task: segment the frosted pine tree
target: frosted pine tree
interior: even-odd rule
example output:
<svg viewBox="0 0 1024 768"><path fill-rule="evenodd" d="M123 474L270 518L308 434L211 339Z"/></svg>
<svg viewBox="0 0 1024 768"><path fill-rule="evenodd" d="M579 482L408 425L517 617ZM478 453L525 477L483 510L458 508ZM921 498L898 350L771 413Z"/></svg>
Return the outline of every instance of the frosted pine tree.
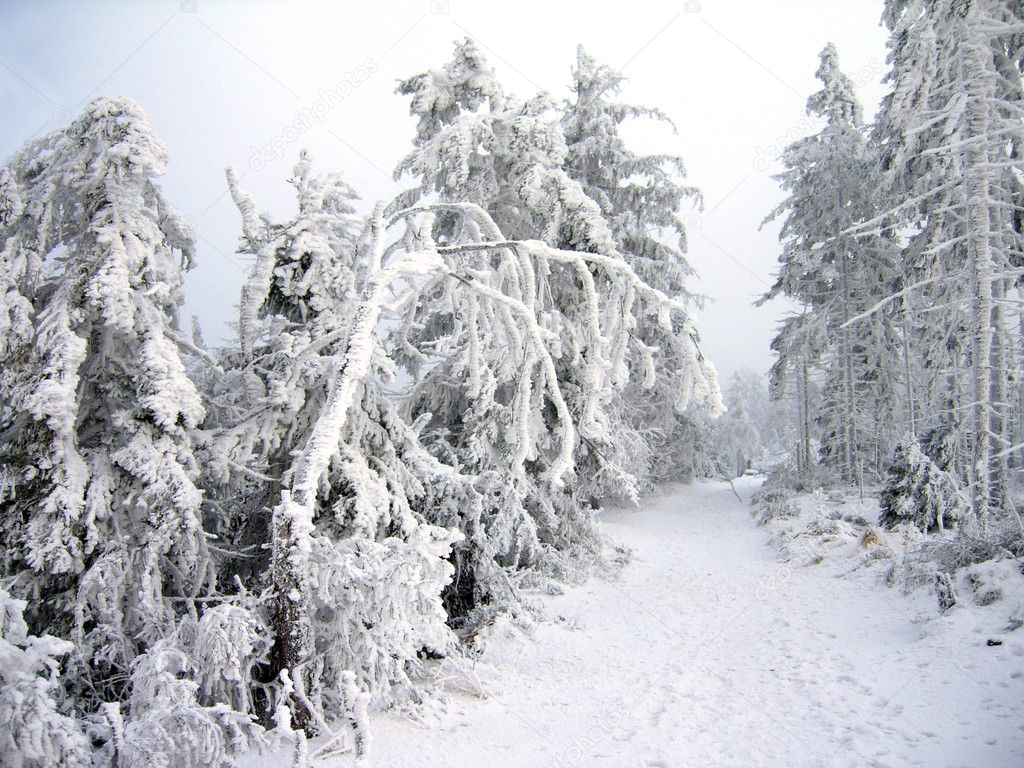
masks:
<svg viewBox="0 0 1024 768"><path fill-rule="evenodd" d="M603 253L615 251L611 233L598 208L562 170L566 148L553 102L544 95L523 102L507 95L473 41L458 42L453 59L441 69L425 73L400 83L399 91L411 97L410 110L418 119L415 148L397 170L409 173L419 185L398 198L393 209L435 195L445 202L476 204L487 213L497 232L470 229L463 235L475 239L542 238L549 243ZM515 368L514 360L502 350L500 337L483 337L491 343L481 351L476 343L447 355L447 365L435 365L409 395L411 415L432 414L423 437L440 458L445 453L472 472L498 472L492 494L498 529L516 533L499 535L515 548L498 556L505 562L528 565L544 543L552 553L572 542L594 551L598 543L589 514L582 510L575 477L554 494L539 479L547 470L545 456L528 457L537 465L518 479L511 477L509 466L521 452L507 445L507 425L515 420L515 399L539 397L543 389L521 392L527 381ZM578 331L583 319L578 309L566 323L557 312L545 329L561 338L564 349L552 359L559 382L578 381L567 393L575 402L565 404L577 419L582 417L585 369L596 370L601 349L582 350ZM563 285L567 270L555 267L553 276L542 261L538 274L518 269L506 279L519 281L518 293L530 306L560 308L568 301L579 307L577 279L592 282L592 277L568 273L569 285ZM456 339L465 343L481 332L470 317L454 318L449 298L452 287L443 283L435 297L440 323L455 323ZM437 213L431 235L441 247L460 235L456 214L443 210ZM494 406L481 405L468 412L463 403L476 392L477 383L495 391ZM428 325L413 338L402 328L402 346L421 348L436 330ZM596 426L598 402L590 397L588 420ZM550 417L533 427L543 436L551 432ZM484 357L494 356L490 371L474 371ZM474 569L455 578L468 585L477 580ZM632 486L636 480L617 471L618 485ZM591 442L600 435L584 427L580 434ZM468 550L461 558L472 563L480 559ZM408 361L415 371L423 362L413 355ZM600 381L590 387L596 394L604 390ZM456 391L447 382L462 380Z"/></svg>
<svg viewBox="0 0 1024 768"><path fill-rule="evenodd" d="M877 293L895 280L892 244L883 236L858 237L847 232L850 227L874 215L872 156L868 148L860 108L849 79L839 70L835 48L830 43L822 52L817 75L824 87L808 99L808 112L826 121L822 131L789 145L782 156L786 169L778 178L788 197L767 219L785 216L780 236L783 246L778 277L765 299L784 294L806 305L808 315L800 327L818 329L817 340L798 347L807 352L800 365L823 366L826 378L816 419L820 429L820 459L846 482L862 482L866 469L877 473L888 458L895 411L895 382L900 375L898 333L889 315L875 315L868 321L853 324L856 315L873 304ZM792 348L792 344L780 342L780 348Z"/></svg>
<svg viewBox="0 0 1024 768"><path fill-rule="evenodd" d="M782 408L791 414L794 439L793 461L796 479L805 486L810 484L815 473L816 461L812 451L813 423L819 397L811 375L811 366L821 355L827 344L827 339L822 318L805 310L799 314L789 314L781 323L779 332L771 342L771 348L777 358L769 373L769 391L772 399L783 404Z"/></svg>
<svg viewBox="0 0 1024 768"><path fill-rule="evenodd" d="M881 514L878 523L887 528L892 528L901 523L908 523L924 531L942 530L953 527L969 513L969 506L961 494L953 477L925 455L916 441L911 439L897 447L887 480L879 500Z"/></svg>
<svg viewBox="0 0 1024 768"><path fill-rule="evenodd" d="M501 233L511 239L540 238L548 245L622 259L602 210L565 171L568 154L559 117L546 95L522 102L506 95L473 43L458 43L453 61L440 70L425 73L402 83L399 90L412 96L411 110L419 119L416 147L398 170L410 172L420 185L398 199L400 206L436 193L443 201L476 203L489 215ZM615 348L586 346L578 328L596 328L619 319L594 313L590 293L611 290L615 304L624 299L639 318L659 315L637 295L614 296L615 284L601 281L592 269L550 269L542 258L538 271L524 276L532 283L518 288L530 302L548 312L544 327L561 340L554 358L557 379L565 386L568 409L579 422L577 476L552 508L550 496L528 486L516 492L527 496L542 540L559 547L561 542L588 540L588 516L579 512L580 501L604 495L633 496L639 478L622 465L622 458L649 455L650 448L617 416L615 402L630 378L654 383L654 350L638 342L630 327L624 329L627 342ZM413 410L432 413L426 435L440 452L456 424L474 453L468 456L461 445L447 445L462 461L489 462L506 452L501 445L500 410L470 415L476 422L465 427L459 400L450 390L451 371L438 365L413 393ZM712 371L699 355L692 337L684 333L681 347L690 379L681 386L679 397L717 397ZM439 212L432 233L440 246L457 234L458 221L451 213ZM518 385L499 366L495 388L512 392ZM505 472L500 460L489 468ZM526 477L543 473L543 464ZM453 365L462 355L449 358Z"/></svg>
<svg viewBox="0 0 1024 768"><path fill-rule="evenodd" d="M417 696L411 680L423 647L444 654L451 640L439 598L452 570L445 560L454 535L425 521L428 509L434 516L470 515L479 502L470 480L440 464L423 449L413 428L402 420L382 388L395 371L377 340L377 321L395 289L417 270L380 272L384 250L381 206L363 225L352 213L353 194L337 174L314 177L309 156L301 155L292 180L299 205L294 219L278 224L260 213L229 172L230 189L242 215L241 252L255 259L240 302L239 350L225 355L226 375L214 389L220 410L211 438L212 481L224 501L224 536L240 556L241 567L231 568L250 590L273 589L274 605L265 620L276 636L272 656L262 676L273 682L283 669L291 673L293 725L311 732L327 730L331 718L353 718L353 707L381 707Z"/></svg>
<svg viewBox="0 0 1024 768"><path fill-rule="evenodd" d="M1010 270L1018 266L1020 247L1019 213L1024 132L1021 121L1022 12L1019 4L1002 0L923 2L919 0L889 0L883 18L890 29L891 93L884 99L876 130L884 160L887 200L892 220L914 230L907 253L916 259L919 278L910 287L916 306L942 307L944 322L928 327L920 348L928 372L926 405L931 414L950 413L953 421L941 425L933 416L926 427L951 427L970 460L957 470L958 479L970 484L973 512L986 525L991 511L1005 505L1007 359L1005 297L1010 287Z"/></svg>
<svg viewBox="0 0 1024 768"><path fill-rule="evenodd" d="M128 670L139 651L170 632L184 601L206 590L211 576L202 524L191 433L204 415L199 395L186 376L176 345L176 318L183 270L191 260L191 231L164 200L153 179L163 172L167 154L141 110L128 100L97 99L70 126L33 142L13 157L3 175L4 216L2 239L5 333L0 426L4 489L0 495L5 555L4 573L12 592L29 600L28 621L31 631L47 631L74 642L66 676L86 710L126 694Z"/></svg>
<svg viewBox="0 0 1024 768"><path fill-rule="evenodd" d="M686 279L694 274L685 257L686 234L679 215L686 204L699 205L701 198L698 190L683 183L686 173L681 157L666 155L639 155L628 148L620 134L621 125L630 119L651 118L675 128L670 119L657 109L633 106L615 101L625 80L621 74L597 62L580 46L577 50L577 63L573 70L572 97L566 101L561 119L567 146L566 168L570 176L580 182L585 193L599 204L624 257L649 284L667 287L666 294L695 299L687 292ZM657 237L660 231L671 233L667 243Z"/></svg>
<svg viewBox="0 0 1024 768"><path fill-rule="evenodd" d="M222 534L244 547L269 541L269 512L280 501L281 477L289 465L292 452L304 441L323 402L332 351L345 339L357 290L356 240L360 224L351 205L356 194L335 174L320 178L312 175L310 158L303 153L290 180L296 192L297 212L293 220L278 224L258 212L255 201L238 187L233 171L228 172L229 187L243 219L239 253L254 260L249 277L242 289L239 303L238 346L222 353L225 375L211 382L214 430L207 464L210 481L229 506L217 520L226 527ZM263 571L267 562L259 562L254 569ZM245 560L234 564L247 568Z"/></svg>
<svg viewBox="0 0 1024 768"><path fill-rule="evenodd" d="M572 97L566 101L561 119L567 145L566 170L570 177L579 182L587 196L597 202L611 229L618 251L644 281L685 303L696 302L685 286L693 271L685 257L686 233L680 216L683 206L700 204L700 191L683 183L686 171L682 159L671 155L638 155L629 149L620 135L620 125L631 119L648 117L673 125L659 110L623 104L615 100L624 81L621 74L596 62L580 46L573 74ZM697 342L697 334L686 315L678 315L667 332L655 318L642 318L633 332L638 341L652 349L657 378L654 383L635 377L613 406L614 418L622 423L615 444L617 461L645 481L680 479L692 474L694 457L687 458L697 425L717 413L718 403L704 396L691 399L690 364L685 358L690 347ZM710 379L711 367L704 375Z"/></svg>

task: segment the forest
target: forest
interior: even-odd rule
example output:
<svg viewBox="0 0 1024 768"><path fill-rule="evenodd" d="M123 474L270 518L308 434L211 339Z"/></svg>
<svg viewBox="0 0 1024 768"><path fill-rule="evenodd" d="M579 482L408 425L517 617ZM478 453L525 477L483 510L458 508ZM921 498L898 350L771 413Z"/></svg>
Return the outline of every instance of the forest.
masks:
<svg viewBox="0 0 1024 768"><path fill-rule="evenodd" d="M294 152L293 212L285 218L263 209L236 170L227 167L223 186L238 212L237 254L247 270L230 343L206 343L200 323L183 320L184 277L196 258L196 235L158 182L173 158L141 105L126 97L98 96L62 127L29 140L0 170L0 767L231 766L248 754L283 754L297 768L340 756L369 765L381 713L418 713L440 705L453 685L471 686L479 645L492 627L539 622L542 597L631 568L629 553L601 528L604 514L687 484L745 482L764 475L749 510L782 541L848 537L864 550L886 541L885 591L924 589L939 616L971 602L1014 609L1007 632L1020 634L1024 523L1024 6L1012 0L884 0L888 55L879 114L866 117L835 45L823 44L807 109L822 127L785 147L776 179L785 199L764 220L782 224L775 281L758 302L787 301L768 376L744 369L722 383L702 348L684 215L703 203L679 156L632 149L623 127L637 120L671 123L673 115L622 100L624 75L579 48L563 93L516 97L506 88L472 36L455 41L450 59L396 84L415 130L394 175L405 191L358 214L360 193L302 149ZM1006 586L992 599L966 595L994 572Z"/></svg>

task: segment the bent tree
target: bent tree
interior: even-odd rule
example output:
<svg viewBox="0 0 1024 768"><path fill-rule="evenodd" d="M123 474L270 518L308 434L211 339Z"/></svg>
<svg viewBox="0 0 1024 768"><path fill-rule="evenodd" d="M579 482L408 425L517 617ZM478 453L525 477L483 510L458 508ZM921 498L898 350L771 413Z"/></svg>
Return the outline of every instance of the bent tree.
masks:
<svg viewBox="0 0 1024 768"><path fill-rule="evenodd" d="M537 284L553 272L596 273L617 289L604 296L586 282L587 321L581 333L586 344L598 349L621 349L638 344L628 334L642 312L667 320L669 310L683 311L676 301L642 282L622 259L607 255L559 249L537 240L504 240L490 215L474 204L439 204L416 205L384 217L379 206L367 231L369 260L354 321L345 343L339 347L337 371L309 437L286 474L281 499L274 511L274 574L281 662L307 688L318 684L309 677L316 646L310 615L311 554L315 547L317 508L332 458L347 454L346 431L360 392L373 375L375 362L390 357L381 321L386 313L398 314L409 325L425 325L438 310L429 297L440 295L490 323L463 326L454 332L471 338L448 341L467 344L493 360L496 352L512 357L520 379L509 393L506 428L514 448L504 469L513 482L528 475L556 494L572 474L580 431L596 427L583 421L615 385L610 366L592 366L581 409L574 415L568 404L551 347L558 341L551 328L559 323L554 308L542 300ZM433 236L438 214L454 218L456 233L440 246ZM354 481L351 486L355 506L375 503L370 485ZM392 228L401 231L397 240L386 239ZM692 348L690 363L696 363L698 352Z"/></svg>

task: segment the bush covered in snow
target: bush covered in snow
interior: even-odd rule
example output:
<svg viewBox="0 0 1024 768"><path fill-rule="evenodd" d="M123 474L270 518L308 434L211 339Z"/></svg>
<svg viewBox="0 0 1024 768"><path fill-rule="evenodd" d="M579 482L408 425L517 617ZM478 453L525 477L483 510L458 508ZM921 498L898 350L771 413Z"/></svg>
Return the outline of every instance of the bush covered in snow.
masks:
<svg viewBox="0 0 1024 768"><path fill-rule="evenodd" d="M174 637L161 640L134 661L131 672L131 694L128 704L129 719L125 721L117 703L107 703L102 709L108 731L103 753L115 768L174 768L185 765L200 768L231 768L231 754L257 747L264 741L263 733L251 716L223 702L207 706L199 702L200 684L194 679L197 671L189 656L177 646Z"/></svg>
<svg viewBox="0 0 1024 768"><path fill-rule="evenodd" d="M910 441L898 446L880 497L880 513L879 524L890 529L902 523L910 523L925 532L955 527L969 512L969 506L961 494L952 476L937 466L921 449L917 441Z"/></svg>
<svg viewBox="0 0 1024 768"><path fill-rule="evenodd" d="M789 518L797 516L799 512L794 492L784 487L774 487L766 485L754 494L751 500L754 516L757 522L762 525L779 518Z"/></svg>

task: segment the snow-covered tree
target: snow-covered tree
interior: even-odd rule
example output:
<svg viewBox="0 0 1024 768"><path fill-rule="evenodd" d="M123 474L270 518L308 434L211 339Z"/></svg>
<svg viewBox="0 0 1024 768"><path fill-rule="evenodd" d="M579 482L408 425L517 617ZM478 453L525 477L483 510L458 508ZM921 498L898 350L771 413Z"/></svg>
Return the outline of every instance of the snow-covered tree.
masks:
<svg viewBox="0 0 1024 768"><path fill-rule="evenodd" d="M915 440L911 439L898 446L880 497L880 513L879 524L887 528L892 528L901 523L908 523L924 531L942 530L953 527L969 513L969 506L959 490L952 476L941 468L926 455Z"/></svg>
<svg viewBox="0 0 1024 768"><path fill-rule="evenodd" d="M28 621L33 631L45 630L75 642L67 676L87 706L122 696L134 656L168 632L184 605L174 599L194 596L207 586L210 576L191 433L204 415L199 394L185 373L177 348L176 314L181 298L182 269L191 261L192 237L189 228L167 204L153 179L164 171L166 153L141 109L128 100L96 99L70 126L32 142L12 158L3 174L4 218L0 244L6 333L0 388L0 463L3 467L0 515L3 520L4 574L13 593L29 600Z"/></svg>
<svg viewBox="0 0 1024 768"><path fill-rule="evenodd" d="M815 463L812 451L812 435L813 415L817 400L815 387L810 375L812 361L817 360L826 343L820 319L811 315L806 309L799 314L790 314L780 323L779 331L771 343L771 348L777 358L769 373L769 391L773 400L782 404L782 408L791 414L795 447L793 452L795 472L801 482L809 482L812 476Z"/></svg>
<svg viewBox="0 0 1024 768"><path fill-rule="evenodd" d="M566 169L570 176L581 184L585 193L596 202L607 220L624 259L651 285L664 286L666 294L694 300L687 290L686 280L695 274L685 257L687 233L680 217L683 206L701 204L699 190L683 183L686 173L682 158L672 155L640 155L630 150L620 134L621 126L630 119L649 118L666 123L675 131L672 121L659 110L620 103L616 99L625 80L621 74L597 62L580 46L577 50L577 62L573 70L572 97L566 100L561 119L567 148Z"/></svg>
<svg viewBox="0 0 1024 768"><path fill-rule="evenodd" d="M889 220L914 230L908 252L914 256L919 277L908 288L916 306L942 311L942 323L931 323L921 341L930 411L952 415L943 426L935 418L927 427L952 426L970 458L957 474L970 485L973 511L985 525L991 510L1004 506L1005 490L1007 361L1005 298L1021 260L1020 198L1023 138L1021 73L1024 9L1009 0L888 0L883 19L890 29L891 93L884 99L876 130L884 164Z"/></svg>
<svg viewBox="0 0 1024 768"><path fill-rule="evenodd" d="M225 355L225 376L213 387L220 410L210 438L212 482L232 500L222 502L224 533L236 551L254 553L262 563L233 568L252 591L272 587L276 599L267 624L273 627L275 643L267 678L289 669L294 687L295 726L322 731L326 717L350 716L338 682L342 673L356 672L356 690L365 691L379 707L411 694L411 668L424 646L443 650L448 637L439 595L451 576L445 558L454 536L425 522L426 512L480 506L471 482L436 461L420 445L415 431L402 419L381 386L393 376L393 365L374 339L386 299L417 267L380 274L384 232L381 206L371 216L362 235L350 203L354 195L336 174L313 177L309 157L302 153L292 181L299 201L295 218L280 225L257 213L255 202L239 188L231 171L228 183L242 216L241 252L255 259L240 302L239 349Z"/></svg>
<svg viewBox="0 0 1024 768"><path fill-rule="evenodd" d="M411 110L419 119L416 150L400 165L421 183L402 203L433 193L445 201L477 203L491 215L501 232L513 239L539 236L550 245L602 254L630 261L617 239L630 244L638 274L670 295L680 296L687 267L673 248L658 245L650 230L675 215L667 209L693 190L680 186L663 167L669 159L635 158L636 171L649 174L625 197L606 202L609 211L588 194L587 180L578 178L583 149L567 147L564 125L585 119L583 115L561 118L545 95L523 102L505 95L473 43L468 40L457 45L455 58L442 70L426 73L404 82L399 90L413 96ZM581 462L578 466L580 490L587 495L631 495L644 465L634 462L652 449L622 414L622 397L616 396L604 403L578 401L577 387L610 361L618 389L627 385L626 370L658 361L659 356L674 357L663 368L679 371L682 378L673 384L666 375L660 386L673 388L673 402L681 411L692 401L710 400L713 411L717 393L712 368L695 351L695 336L689 316L680 313L672 330L663 334L663 351L652 348L636 331L649 326L660 327L656 314L640 309L637 329L629 329L636 343L622 350L585 349L572 332L590 312L581 301L595 277L563 272L537 275L539 301L551 304L572 321L562 329L551 329L562 335L564 348L555 360L561 380L578 382L568 390L571 410L583 414ZM636 194L659 200L663 205L641 224L629 224L623 206L637 203ZM632 378L634 388L651 387L654 379L641 374ZM639 267L662 264L657 284ZM438 243L447 235L448 222L439 217ZM604 429L591 429L589 423L601 423ZM616 170L625 179L626 168Z"/></svg>
<svg viewBox="0 0 1024 768"><path fill-rule="evenodd" d="M303 152L292 177L298 208L292 220L279 224L258 213L255 201L238 187L233 171L228 172L229 187L243 219L239 253L254 260L249 277L243 286L239 303L238 346L221 354L222 375L213 375L209 383L212 433L205 465L215 497L224 497L215 519L223 529L217 532L240 547L257 547L255 564L236 558L231 570L265 571L268 553L259 554L258 547L269 541L269 512L280 501L281 479L295 450L303 444L325 396L333 351L345 340L356 296L359 267L356 245L360 224L351 205L355 194L336 173L319 179L311 174L311 159Z"/></svg>
<svg viewBox="0 0 1024 768"><path fill-rule="evenodd" d="M874 315L872 321L850 326L853 318L873 304L878 291L895 279L892 243L882 235L858 236L846 231L853 225L875 215L873 160L852 82L839 70L835 47L829 44L821 53L817 75L824 87L808 99L808 111L826 123L821 131L789 146L782 157L786 170L778 177L788 196L768 219L785 215L780 237L784 245L778 277L765 299L785 294L807 307L799 324L786 325L783 334L800 327L803 340L797 345L779 335L777 351L800 355L799 366L823 366L825 382L815 418L820 428L820 460L847 482L861 481L866 467L877 473L890 456L895 407L894 383L899 375L898 332L887 315Z"/></svg>
<svg viewBox="0 0 1024 768"><path fill-rule="evenodd" d="M694 272L685 258L686 232L680 216L683 206L700 204L700 191L684 184L685 167L681 158L673 155L640 155L630 150L620 134L620 126L629 119L648 117L672 125L668 117L656 109L627 105L616 100L625 78L621 74L597 62L579 46L573 75L572 98L566 100L561 118L567 149L565 170L599 206L608 222L621 256L645 282L682 301L697 303L685 283ZM618 439L618 461L643 480L679 479L693 473L692 459L686 460L696 424L716 415L716 405L700 400L687 412L688 364L682 359L697 335L685 316L677 316L667 331L653 319L642 317L633 332L639 341L652 349L657 378L654 384L634 378L613 405L614 417L636 435L631 443ZM648 451L638 451L636 446L647 444Z"/></svg>

